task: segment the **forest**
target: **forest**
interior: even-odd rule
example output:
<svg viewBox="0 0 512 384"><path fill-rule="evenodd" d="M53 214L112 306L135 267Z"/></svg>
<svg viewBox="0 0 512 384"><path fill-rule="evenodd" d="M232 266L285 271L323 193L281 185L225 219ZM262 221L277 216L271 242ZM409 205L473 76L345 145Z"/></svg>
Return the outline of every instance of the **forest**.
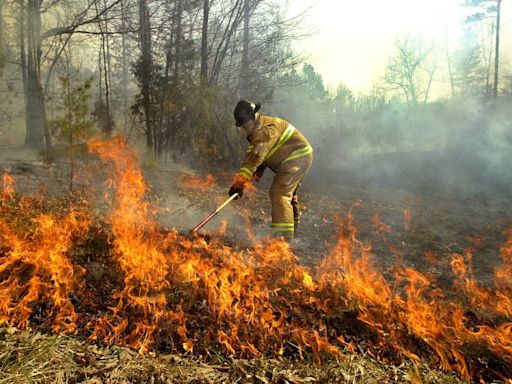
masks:
<svg viewBox="0 0 512 384"><path fill-rule="evenodd" d="M465 0L463 22L458 40L437 40L413 32L397 35L371 90L352 90L345 84L327 85L311 57L298 49L300 42L315 33L306 9L293 15L287 0L0 0L0 337L0 383L115 383L138 382L171 383L512 383L512 172L512 66L502 0ZM188 232L227 198L228 189L248 146L235 124L232 111L240 98L262 103L261 113L287 119L307 137L314 150L314 163L302 186L300 240L291 244L268 236L270 171L198 233ZM347 53L332 51L332 56L342 63Z"/></svg>
<svg viewBox="0 0 512 384"><path fill-rule="evenodd" d="M237 100L244 98L261 102L269 113L279 114L307 132L318 146L328 141L337 150L325 150L347 156L361 152L428 151L460 145L461 137L476 136L472 140L503 145L506 134L507 108L511 86L509 78L508 47L503 47L500 55L499 1L467 1L469 12L460 41L453 44L431 41L422 36L398 35L384 71L370 93L355 93L342 84L328 89L308 58L294 52L293 44L313 32L309 30L303 14L288 16L285 3L277 1L147 1L27 3L3 0L0 6L2 91L3 97L0 126L3 142L15 141L40 152L45 160L56 156L59 148L77 146L97 131L108 136L118 132L128 139L145 143L146 149L158 157L187 155L200 161L225 161L241 155L239 135L232 127L232 109ZM485 125L468 134L465 130L476 124Z"/></svg>

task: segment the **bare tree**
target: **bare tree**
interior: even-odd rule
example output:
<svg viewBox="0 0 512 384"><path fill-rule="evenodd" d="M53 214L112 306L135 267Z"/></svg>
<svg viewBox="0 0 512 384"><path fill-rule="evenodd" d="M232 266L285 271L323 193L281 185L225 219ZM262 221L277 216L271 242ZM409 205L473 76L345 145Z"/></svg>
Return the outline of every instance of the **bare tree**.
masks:
<svg viewBox="0 0 512 384"><path fill-rule="evenodd" d="M493 99L497 99L499 84L499 71L500 49L501 16L501 6L502 0L466 0L465 5L468 7L476 8L480 9L467 17L466 22L471 23L484 21L490 19L494 21L491 28L494 30L494 69L493 94Z"/></svg>
<svg viewBox="0 0 512 384"><path fill-rule="evenodd" d="M464 34L457 49L453 54L454 72L454 83L457 88L459 95L463 97L471 95L476 95L481 94L484 88L485 72L485 68L482 62L482 54L484 51L479 43L476 33L471 29L467 29Z"/></svg>
<svg viewBox="0 0 512 384"><path fill-rule="evenodd" d="M250 36L249 27L252 10L251 7L251 0L244 0L243 21L243 37L241 66L240 79L240 95L243 96L243 92L247 92L248 85L249 67L249 44Z"/></svg>
<svg viewBox="0 0 512 384"><path fill-rule="evenodd" d="M201 52L200 56L201 58L201 62L200 73L201 81L203 85L208 83L208 36L209 18L210 8L214 0L203 0L203 18L202 22L201 43Z"/></svg>
<svg viewBox="0 0 512 384"><path fill-rule="evenodd" d="M496 100L498 93L499 69L499 59L500 55L499 53L500 45L501 15L501 4L502 0L497 0L496 13L496 28L495 51L495 58L494 75L494 79L493 96Z"/></svg>
<svg viewBox="0 0 512 384"><path fill-rule="evenodd" d="M5 1L4 0L0 0L0 78L3 74L3 69L5 65L6 61L6 44L5 37L4 16L4 5Z"/></svg>
<svg viewBox="0 0 512 384"><path fill-rule="evenodd" d="M111 90L111 63L110 44L109 25L107 20L103 20L100 18L97 23L100 34L101 43L100 44L100 51L98 56L99 88L99 98L96 102L95 114L102 131L106 136L110 136L114 128L111 116L111 98L110 94ZM98 14L99 10L100 9L96 0L95 5L95 9ZM103 8L106 8L107 5L105 0L103 0ZM103 96L103 86L104 88L104 99ZM105 13L106 18L108 14L109 13Z"/></svg>
<svg viewBox="0 0 512 384"><path fill-rule="evenodd" d="M51 149L50 134L46 123L44 90L42 84L42 77L41 64L43 56L43 42L62 35L71 35L78 32L84 33L86 31L78 31L79 28L93 24L103 17L108 10L116 6L120 0L116 0L94 14L89 16L93 3L87 4L68 19L68 23L48 28L43 31L41 15L52 7L57 7L56 2L47 3L39 0L18 0L19 10L18 20L20 64L25 93L26 115L26 146L37 149L43 149L48 154ZM45 148L41 146L45 137ZM68 43L69 39L59 40Z"/></svg>
<svg viewBox="0 0 512 384"><path fill-rule="evenodd" d="M153 120L154 116L151 98L151 82L153 62L152 55L151 26L149 12L146 0L138 0L139 10L139 36L141 55L139 64L142 104L142 105L145 116L145 121L146 143L149 148L154 148L155 140L156 139L155 134Z"/></svg>
<svg viewBox="0 0 512 384"><path fill-rule="evenodd" d="M223 65L224 61L228 56L229 49L232 48L231 43L239 26L243 19L244 9L243 5L245 0L236 0L230 7L214 19L215 28L211 41L212 41L210 51L214 51L209 78L209 86L215 86L218 82Z"/></svg>
<svg viewBox="0 0 512 384"><path fill-rule="evenodd" d="M398 92L402 94L410 105L415 106L419 104L421 98L422 104L427 104L431 85L437 66L435 58L428 60L433 53L433 45L426 45L419 39L415 41L409 36L403 36L396 39L395 44L395 54L390 57L387 65L383 84L385 92L390 93Z"/></svg>

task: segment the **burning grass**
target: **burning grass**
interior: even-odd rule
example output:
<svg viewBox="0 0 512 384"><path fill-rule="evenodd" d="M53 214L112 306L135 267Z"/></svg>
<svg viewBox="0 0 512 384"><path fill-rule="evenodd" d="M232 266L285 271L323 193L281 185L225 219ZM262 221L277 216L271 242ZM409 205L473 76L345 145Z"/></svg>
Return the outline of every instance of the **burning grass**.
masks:
<svg viewBox="0 0 512 384"><path fill-rule="evenodd" d="M80 198L59 206L59 202L15 196L13 179L4 174L0 208L0 318L3 323L24 329L30 326L60 334L76 335L109 346L118 345L128 347L144 355L152 351L204 359L248 359L283 362L298 359L326 368L345 364L355 351L398 367L409 361L456 372L461 377L484 381L495 379L512 382L512 342L510 263L510 243L501 248L503 264L497 271L493 289L480 286L471 272L471 252L451 255L456 284L449 295L419 271L400 266L384 273L372 263L372 247L360 241L350 215L340 223L338 240L319 265L311 268L301 265L287 243L277 240L254 241L252 248L236 249L219 238L186 237L175 231L162 231L153 219L153 208L145 198L147 188L133 153L120 138L112 141L93 141L89 148L104 162L104 172L112 177L107 180L107 199L111 204L107 216L96 216L89 201Z"/></svg>

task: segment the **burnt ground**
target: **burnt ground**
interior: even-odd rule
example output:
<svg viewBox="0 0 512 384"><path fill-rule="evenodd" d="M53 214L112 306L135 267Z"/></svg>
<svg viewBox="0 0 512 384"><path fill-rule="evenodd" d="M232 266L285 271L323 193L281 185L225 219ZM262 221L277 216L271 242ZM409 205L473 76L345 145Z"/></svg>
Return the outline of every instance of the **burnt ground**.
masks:
<svg viewBox="0 0 512 384"><path fill-rule="evenodd" d="M473 252L473 268L478 279L485 284L491 284L494 267L499 264L499 249L507 239L503 232L512 225L512 208L508 186L504 181L485 177L472 166L430 157L426 159L390 155L383 157L363 160L337 169L315 165L302 186L303 217L299 241L292 245L301 263L312 266L320 262L336 240L339 222L346 219L351 210L360 241L371 244L376 265L384 270L397 265L408 265L437 280L438 285L449 287L453 276L449 266L450 254L462 253L470 247ZM210 187L203 187L190 179L196 176L203 181L208 172L200 173L182 166L148 163L143 168L150 190L147 198L159 208L159 221L163 227L175 227L182 231L188 231L220 203L226 199L232 172L214 173L216 184ZM267 193L272 174L267 173L256 189L229 206L201 231L205 234L218 235L222 220L229 220L224 235L226 243L241 247L252 245L245 232L249 221L257 236L266 236L270 213ZM0 171L6 170L18 178L18 192L30 194L40 192L50 195L62 195L68 186L66 169L55 166L46 166L35 162L3 161L0 165ZM438 169L453 172L453 180L439 175ZM77 191L85 185L85 180L78 178L74 184Z"/></svg>
<svg viewBox="0 0 512 384"><path fill-rule="evenodd" d="M336 240L340 222L351 212L359 240L372 246L375 264L385 269L404 264L435 278L442 284L449 284L451 278L450 255L471 249L474 274L481 283L490 284L495 267L500 263L499 250L507 238L503 231L512 226L512 183L502 176L507 170L498 171L483 166L478 161L469 162L451 154L440 153L398 153L360 157L337 167L321 158L316 159L299 192L302 212L299 238L292 246L301 263L308 265L316 265L330 249ZM148 199L159 208L159 221L163 228L176 228L185 234L227 198L227 190L236 169L211 169L200 172L192 167L142 160L144 175L149 188ZM241 199L232 203L202 229L200 233L218 235L221 222L227 221L224 237L227 243L242 247L251 245L246 229L250 227L257 237L269 235L270 207L268 192L272 179L272 172L267 170L262 180ZM13 151L9 159L0 161L0 172L7 171L17 178L17 189L20 194L43 194L52 196L66 194L69 186L68 171L62 164L49 166L33 160L12 160L16 157ZM75 192L90 185L90 172L87 180L77 171L73 186ZM214 185L205 187L192 180L206 180L208 173L214 176ZM93 181L96 188L104 182L99 178Z"/></svg>
<svg viewBox="0 0 512 384"><path fill-rule="evenodd" d="M298 241L292 245L300 262L309 265L316 265L330 249L336 240L339 225L351 211L359 240L372 246L375 264L384 270L397 265L407 265L436 279L440 285L449 285L453 276L449 263L451 255L471 250L473 270L480 283L490 284L496 267L500 262L499 250L507 238L503 231L512 226L512 185L479 165L462 161L444 153L424 154L389 154L363 158L337 169L331 166L323 166L325 162L317 161L302 185L300 195L302 210L301 226ZM199 189L173 182L179 172L152 169L145 172L157 199L169 207L169 214L162 217L164 225L175 226L184 232L196 224L226 198L231 174L213 172L217 183L213 188ZM267 193L272 180L272 173L267 171L260 183L255 184L256 189L229 206L202 229L202 233L216 234L222 220L229 221L225 235L226 241L240 245L251 245L244 230L250 222L257 236L267 235L270 218L270 206ZM176 192L168 192L177 186Z"/></svg>

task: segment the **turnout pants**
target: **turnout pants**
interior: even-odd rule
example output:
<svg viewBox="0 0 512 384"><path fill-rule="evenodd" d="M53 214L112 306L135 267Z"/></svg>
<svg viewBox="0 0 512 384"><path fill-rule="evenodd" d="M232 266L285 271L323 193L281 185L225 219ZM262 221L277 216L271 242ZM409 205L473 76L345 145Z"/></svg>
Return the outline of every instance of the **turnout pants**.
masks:
<svg viewBox="0 0 512 384"><path fill-rule="evenodd" d="M282 162L277 169L269 193L272 209L272 228L274 235L278 237L282 236L288 240L293 238L296 234L300 219L300 214L298 202L297 190L308 171L313 161L313 155L310 154L299 158Z"/></svg>

